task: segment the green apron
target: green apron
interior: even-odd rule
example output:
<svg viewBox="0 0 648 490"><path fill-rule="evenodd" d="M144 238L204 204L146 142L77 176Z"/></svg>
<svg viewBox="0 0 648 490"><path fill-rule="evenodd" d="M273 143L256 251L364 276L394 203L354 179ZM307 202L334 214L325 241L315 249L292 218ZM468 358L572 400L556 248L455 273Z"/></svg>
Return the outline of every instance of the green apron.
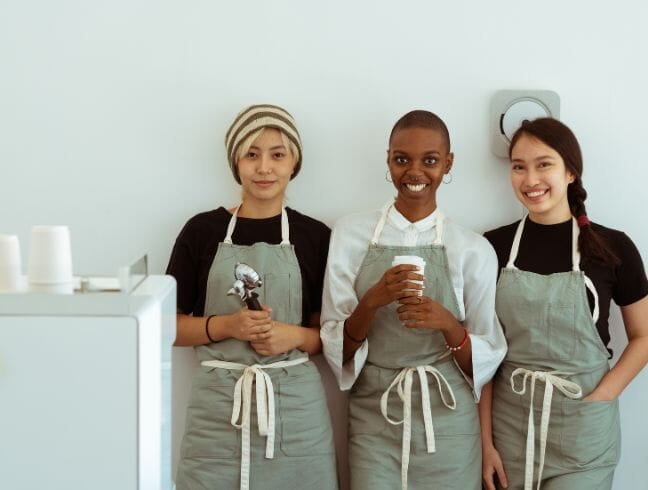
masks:
<svg viewBox="0 0 648 490"><path fill-rule="evenodd" d="M441 332L427 329L412 329L402 326L396 311L400 304L393 303L378 309L368 334L369 351L367 361L351 391L349 414L349 453L352 490L393 490L398 488L414 490L445 489L475 490L481 488L481 450L477 408L471 389L445 345L445 340ZM356 280L355 290L359 298L382 277L396 255L418 255L426 261L424 294L441 304L458 318L460 312L452 283L445 249L442 243L443 216L437 210L436 239L432 245L411 247L378 245L378 241L391 206L384 209Z"/></svg>
<svg viewBox="0 0 648 490"><path fill-rule="evenodd" d="M201 365L194 378L176 482L177 490L258 489L264 490L300 488L337 489L337 481L331 424L323 387L318 370L305 353L296 349L276 356L263 356L255 352L247 342L231 338L219 342L195 347ZM231 218L224 242L220 243L209 272L206 297L205 315L226 315L241 309L240 297L226 295L234 280L233 272L236 263L243 262L255 269L263 280L263 288L259 292L259 301L272 307L273 320L299 325L302 320L302 290L299 264L290 241L287 214L282 210L282 244L276 245L259 242L251 246L234 245L231 239L237 219L237 209ZM251 411L256 407L258 432L254 431Z"/></svg>
<svg viewBox="0 0 648 490"><path fill-rule="evenodd" d="M538 487L547 490L607 490L611 488L614 470L619 458L620 436L618 401L581 401L582 397L591 393L609 369L608 353L597 332L598 298L593 284L579 268L580 256L577 247L579 228L573 219L572 248L572 271L543 275L517 269L514 265L526 217L518 225L507 266L501 272L497 287L496 309L508 342L508 353L494 380L494 394L492 411L494 443L501 455L509 481L509 488L531 490L535 478ZM586 289L590 289L595 299L594 313L590 313ZM543 396L534 396L538 382L544 383Z"/></svg>

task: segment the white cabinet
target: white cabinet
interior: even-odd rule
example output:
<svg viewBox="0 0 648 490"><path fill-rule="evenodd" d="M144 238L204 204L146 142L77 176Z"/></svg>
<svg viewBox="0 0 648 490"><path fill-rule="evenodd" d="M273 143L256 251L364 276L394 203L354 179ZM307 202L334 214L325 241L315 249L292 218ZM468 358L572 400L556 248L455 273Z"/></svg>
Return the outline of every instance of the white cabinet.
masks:
<svg viewBox="0 0 648 490"><path fill-rule="evenodd" d="M0 487L13 490L171 490L170 440L170 393L171 345L175 337L175 282L168 276L150 276L131 293L89 293L66 296L35 294L0 295Z"/></svg>

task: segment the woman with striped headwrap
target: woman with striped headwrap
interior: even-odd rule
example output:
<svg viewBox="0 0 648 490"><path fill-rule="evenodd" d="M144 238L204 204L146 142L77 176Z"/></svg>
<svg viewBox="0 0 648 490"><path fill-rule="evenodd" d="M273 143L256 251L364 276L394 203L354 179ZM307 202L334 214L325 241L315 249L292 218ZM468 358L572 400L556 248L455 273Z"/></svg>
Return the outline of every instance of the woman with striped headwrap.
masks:
<svg viewBox="0 0 648 490"><path fill-rule="evenodd" d="M238 115L227 132L225 142L229 165L235 179L242 187L242 203L231 209L220 208L192 217L177 238L167 272L176 278L178 285L178 328L176 345L194 346L201 364L194 378L176 483L178 490L205 489L291 489L296 481L301 488L338 489L330 418L319 372L307 356L320 352L319 321L321 295L330 231L323 223L284 206L286 187L301 169L302 155L301 139L292 116L282 108L271 105L256 105L247 108ZM251 295L234 276L234 269L244 263L257 272L256 289ZM258 303L248 300L258 293ZM253 410L256 414L258 430L253 421ZM246 298L248 306L242 306L241 298Z"/></svg>

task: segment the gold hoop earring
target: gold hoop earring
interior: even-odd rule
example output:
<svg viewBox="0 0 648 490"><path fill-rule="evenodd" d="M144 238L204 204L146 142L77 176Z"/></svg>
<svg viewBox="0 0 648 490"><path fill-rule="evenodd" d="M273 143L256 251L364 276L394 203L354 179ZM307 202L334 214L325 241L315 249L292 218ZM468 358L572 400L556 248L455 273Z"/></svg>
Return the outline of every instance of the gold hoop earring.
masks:
<svg viewBox="0 0 648 490"><path fill-rule="evenodd" d="M385 180L390 183L393 183L393 181L390 177L390 173L389 170L387 170L385 176Z"/></svg>
<svg viewBox="0 0 648 490"><path fill-rule="evenodd" d="M445 184L449 184L451 183L453 179L453 174L452 176L451 172L447 172L449 173L445 175L450 177L448 181L445 180L445 176L444 179L441 181Z"/></svg>

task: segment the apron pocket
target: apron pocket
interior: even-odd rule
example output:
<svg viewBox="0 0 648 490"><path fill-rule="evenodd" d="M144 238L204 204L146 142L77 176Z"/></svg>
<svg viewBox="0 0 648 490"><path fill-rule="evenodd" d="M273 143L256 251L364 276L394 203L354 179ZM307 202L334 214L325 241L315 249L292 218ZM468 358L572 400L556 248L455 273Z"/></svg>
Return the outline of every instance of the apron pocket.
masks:
<svg viewBox="0 0 648 490"><path fill-rule="evenodd" d="M564 398L562 402L561 441L561 450L567 464L581 469L599 466L603 466L617 463L620 455L620 426L618 404L618 400L608 401L591 401L573 400Z"/></svg>
<svg viewBox="0 0 648 490"><path fill-rule="evenodd" d="M387 423L381 412L380 405L380 398L389 385L384 379L381 368L369 364L365 364L358 379L351 388L349 402L349 435L371 435L381 433L385 430ZM402 403L395 392L390 397L388 406L390 417L394 419L402 418ZM396 375L398 370L386 370Z"/></svg>
<svg viewBox="0 0 648 490"><path fill-rule="evenodd" d="M331 423L322 382L318 372L310 373L300 377L293 376L281 379L279 383L279 421L281 436L280 448L282 453L287 456L310 456L320 454L329 454L333 452L332 433Z"/></svg>
<svg viewBox="0 0 648 490"><path fill-rule="evenodd" d="M205 310L204 315L217 314L222 315L231 314L238 311L242 308L243 303L238 295L226 295L227 291L231 288L235 280L233 272L227 274L218 272L214 273L210 272L207 285ZM213 305L215 301L218 305ZM218 298L217 302L214 298Z"/></svg>
<svg viewBox="0 0 648 490"><path fill-rule="evenodd" d="M492 407L492 421L494 445L499 452L505 465L508 462L516 462L524 458L525 452L528 421L529 409L528 404L521 395L512 392L510 387L503 381L497 380L501 385L494 388Z"/></svg>
<svg viewBox="0 0 648 490"><path fill-rule="evenodd" d="M480 428L478 414L478 406L475 401L471 389L466 381L454 366L451 368L457 372L450 375L444 373L453 390L457 407L453 410L446 407L442 400L437 383L433 376L428 373L428 387L430 396L431 408L435 434L441 437L470 436L476 436L480 434ZM424 434L424 426L420 390L417 386L415 399L412 409L412 416L416 419L413 424L419 425ZM416 378L415 383L420 382Z"/></svg>
<svg viewBox="0 0 648 490"><path fill-rule="evenodd" d="M478 408L464 380L464 386L449 380L453 388L457 404L454 410L450 409L443 404L436 381L428 380L431 406L431 413L435 437L438 451L442 451L440 447L454 448L451 451L461 451L469 455L473 446L479 447L480 428L478 416ZM422 455L427 454L427 445L420 391L417 385L412 404L412 453ZM402 434L402 426L398 426L399 434ZM418 384L418 379L414 382Z"/></svg>
<svg viewBox="0 0 648 490"><path fill-rule="evenodd" d="M563 360L572 360L574 356L576 341L576 304L556 304L550 303L547 307L547 328L549 351L549 355L553 358Z"/></svg>
<svg viewBox="0 0 648 490"><path fill-rule="evenodd" d="M266 305L272 308L272 319L278 321L284 321L290 323L297 323L301 322L301 317L295 322L290 321L292 314L292 309L298 307L294 303L291 293L293 289L292 281L294 280L290 273L266 273L263 278L263 286L262 291L257 291L260 295L259 299L261 303Z"/></svg>
<svg viewBox="0 0 648 490"><path fill-rule="evenodd" d="M213 386L199 385L194 387L194 392L187 413L186 431L183 441L182 455L186 458L230 458L240 453L241 441L241 434L239 430L230 424L233 403L232 396L233 386Z"/></svg>

